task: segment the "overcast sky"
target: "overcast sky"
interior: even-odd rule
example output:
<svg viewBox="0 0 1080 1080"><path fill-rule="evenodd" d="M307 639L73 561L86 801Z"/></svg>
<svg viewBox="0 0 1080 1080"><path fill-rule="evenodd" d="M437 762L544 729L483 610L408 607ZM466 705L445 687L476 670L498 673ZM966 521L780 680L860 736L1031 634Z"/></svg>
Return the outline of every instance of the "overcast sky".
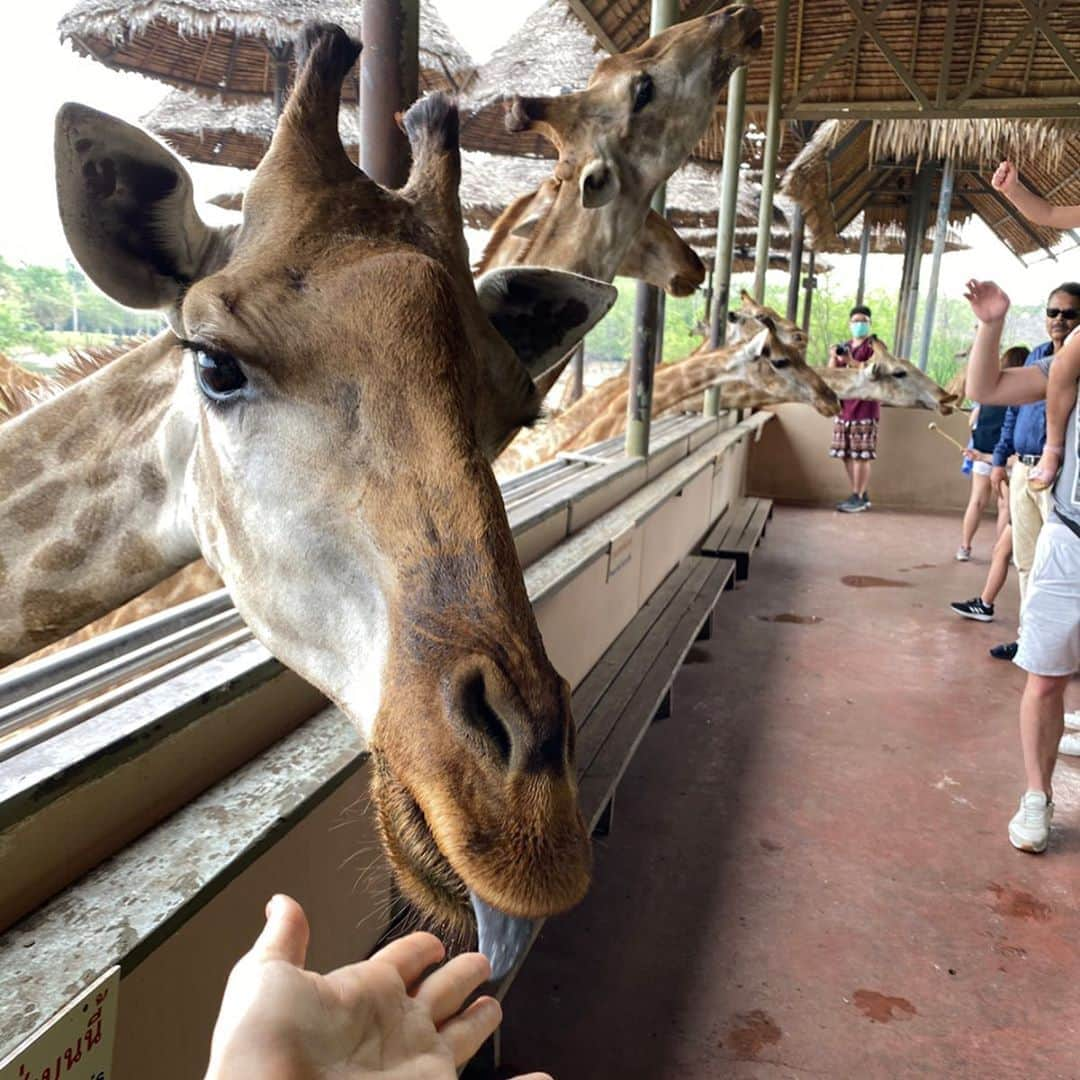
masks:
<svg viewBox="0 0 1080 1080"><path fill-rule="evenodd" d="M0 202L0 254L10 260L61 265L68 254L55 206L52 148L53 117L59 104L67 100L77 100L135 123L168 92L164 85L135 75L114 73L95 61L81 58L59 43L55 24L75 0L35 0L7 13L8 45L0 71L1 135L6 152L2 176L3 198ZM1066 255L1062 261L1025 269L977 219L968 227L965 238L973 250L945 256L941 292L958 297L968 276L983 276L997 279L1018 302L1037 303L1061 280L1080 278L1080 252ZM482 61L523 22L539 0L499 0L499 4L474 0L436 0L447 24L474 58ZM200 198L240 187L244 176L235 170L196 165L191 167ZM900 273L900 256L874 256L870 265L870 287L896 288ZM836 291L854 291L858 257L829 256ZM209 218L216 212L211 206L205 215Z"/></svg>

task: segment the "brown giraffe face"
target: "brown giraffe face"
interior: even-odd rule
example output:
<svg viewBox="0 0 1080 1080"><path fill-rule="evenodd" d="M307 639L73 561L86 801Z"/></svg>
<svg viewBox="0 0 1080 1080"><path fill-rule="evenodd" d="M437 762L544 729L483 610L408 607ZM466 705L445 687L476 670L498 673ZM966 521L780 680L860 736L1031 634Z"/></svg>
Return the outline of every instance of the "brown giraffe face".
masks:
<svg viewBox="0 0 1080 1080"><path fill-rule="evenodd" d="M645 281L663 289L671 295L681 297L692 295L705 279L706 269L699 256L679 235L672 225L662 216L650 210L641 229L623 258L617 274Z"/></svg>
<svg viewBox="0 0 1080 1080"><path fill-rule="evenodd" d="M336 132L340 86L360 49L337 27L309 31L310 53L270 148L245 197L243 224L235 238L214 234L198 221L180 162L135 129L78 106L66 107L57 123L60 191L69 237L98 282L130 303L166 305L184 352L175 406L159 437L167 440L199 545L255 633L278 657L334 699L363 728L376 761L375 797L390 858L404 892L432 919L464 930L471 900L478 913L500 912L500 925L560 911L579 901L589 882L589 844L577 805L569 692L545 655L489 461L516 428L536 417L540 398L531 377L544 374L611 305L615 289L553 270L501 270L474 287L467 265L457 193L460 172L456 111L440 94L422 100L405 117L415 166L402 192L381 190L349 162Z"/></svg>
<svg viewBox="0 0 1080 1080"><path fill-rule="evenodd" d="M809 337L798 324L782 316L774 309L755 300L744 288L740 295L740 308L728 312L729 330L729 340L734 342L744 340L758 332L764 316L774 328L777 335L785 344L792 346L801 351L804 360Z"/></svg>
<svg viewBox="0 0 1080 1080"><path fill-rule="evenodd" d="M868 399L898 407L917 408L938 411L948 416L959 402L957 396L944 388L908 360L893 356L876 337L873 341L874 359L861 367L831 369L837 372L850 372L851 387L855 393L846 396L864 396Z"/></svg>

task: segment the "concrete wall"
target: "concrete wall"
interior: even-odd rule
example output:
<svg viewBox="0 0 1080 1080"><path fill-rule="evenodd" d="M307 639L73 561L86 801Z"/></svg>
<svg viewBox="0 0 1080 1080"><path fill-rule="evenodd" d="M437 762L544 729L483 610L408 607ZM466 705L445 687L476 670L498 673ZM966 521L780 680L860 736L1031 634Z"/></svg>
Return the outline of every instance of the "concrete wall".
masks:
<svg viewBox="0 0 1080 1080"><path fill-rule="evenodd" d="M873 464L869 492L875 506L903 509L962 511L967 504L970 482L960 471L961 453L938 434L927 429L932 421L964 445L968 438L968 413L955 413L946 417L923 410L883 408L878 447L878 460ZM803 504L832 504L851 494L842 463L828 456L833 422L805 405L792 404L773 407L777 419L764 426L760 441L751 448L747 483L750 494Z"/></svg>

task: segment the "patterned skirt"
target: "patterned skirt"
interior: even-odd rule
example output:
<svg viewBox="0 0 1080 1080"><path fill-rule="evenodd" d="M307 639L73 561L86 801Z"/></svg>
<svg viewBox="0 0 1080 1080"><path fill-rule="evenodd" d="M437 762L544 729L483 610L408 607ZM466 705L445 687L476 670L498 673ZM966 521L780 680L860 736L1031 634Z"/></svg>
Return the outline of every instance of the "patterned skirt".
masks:
<svg viewBox="0 0 1080 1080"><path fill-rule="evenodd" d="M832 443L828 454L837 459L872 460L876 459L876 451L878 427L878 420L869 419L848 421L838 418L834 420Z"/></svg>

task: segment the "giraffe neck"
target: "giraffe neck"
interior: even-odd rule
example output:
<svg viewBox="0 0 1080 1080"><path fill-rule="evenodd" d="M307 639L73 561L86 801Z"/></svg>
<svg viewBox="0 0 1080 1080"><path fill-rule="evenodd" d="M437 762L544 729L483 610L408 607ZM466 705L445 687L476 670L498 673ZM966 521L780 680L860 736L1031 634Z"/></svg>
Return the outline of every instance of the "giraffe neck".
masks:
<svg viewBox="0 0 1080 1080"><path fill-rule="evenodd" d="M195 445L196 419L179 390L182 354L168 331L67 390L0 427L0 665L13 661L105 614L199 556L185 492L186 470Z"/></svg>

